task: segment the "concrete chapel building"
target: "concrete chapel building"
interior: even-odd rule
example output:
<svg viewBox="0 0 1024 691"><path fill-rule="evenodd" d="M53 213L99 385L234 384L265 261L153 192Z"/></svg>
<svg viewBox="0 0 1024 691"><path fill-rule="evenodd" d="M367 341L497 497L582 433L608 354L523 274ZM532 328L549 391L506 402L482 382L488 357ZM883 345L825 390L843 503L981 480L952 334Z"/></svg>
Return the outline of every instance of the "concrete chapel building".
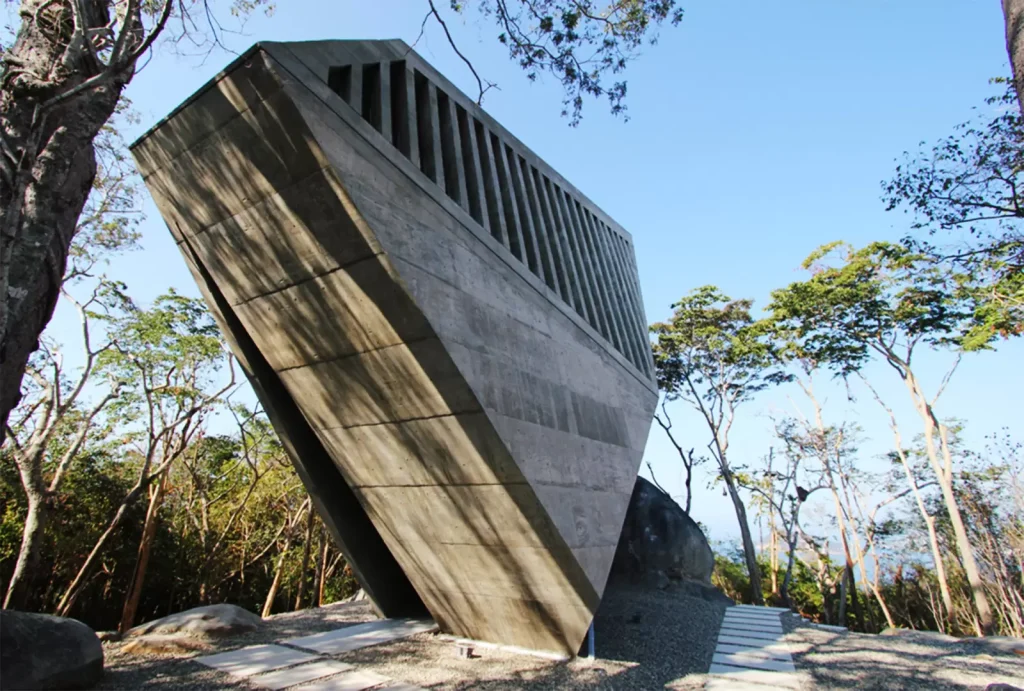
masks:
<svg viewBox="0 0 1024 691"><path fill-rule="evenodd" d="M200 289L252 384L319 512L373 603L384 617L431 615L443 631L475 639L576 654L602 596L658 399L631 236L400 40L258 43L132 145L139 168Z"/></svg>

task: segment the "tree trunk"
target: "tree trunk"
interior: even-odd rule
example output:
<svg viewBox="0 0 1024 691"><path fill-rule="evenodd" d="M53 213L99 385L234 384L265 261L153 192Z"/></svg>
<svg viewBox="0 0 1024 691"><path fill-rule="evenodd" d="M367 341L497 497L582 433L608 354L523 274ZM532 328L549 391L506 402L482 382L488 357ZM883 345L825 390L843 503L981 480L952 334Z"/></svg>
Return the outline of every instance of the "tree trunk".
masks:
<svg viewBox="0 0 1024 691"><path fill-rule="evenodd" d="M3 604L4 609L26 609L28 605L29 586L37 570L40 548L44 532L47 515L47 500L43 492L27 491L27 509L20 549L13 573L10 579Z"/></svg>
<svg viewBox="0 0 1024 691"><path fill-rule="evenodd" d="M778 533L774 518L774 511L769 512L770 528L770 545L769 549L770 561L772 595L776 596L780 594L778 579L777 575L779 559L778 558L778 548L779 546ZM787 567L787 577L789 569Z"/></svg>
<svg viewBox="0 0 1024 691"><path fill-rule="evenodd" d="M297 610L301 609L309 565L311 551L311 547L313 540L313 533L315 514L311 506L308 513L303 552L303 555L299 572L299 579L295 604L293 609Z"/></svg>
<svg viewBox="0 0 1024 691"><path fill-rule="evenodd" d="M19 14L22 20L15 43L4 56L4 69L0 81L0 137L8 154L0 162L0 281L0 425L6 425L9 414L21 398L20 387L25 366L56 306L71 241L96 173L93 140L114 111L128 74L42 110L52 98L85 81L101 69L88 50L66 50L71 28L70 3L47 0L22 0ZM105 0L81 0L89 30L108 26L110 3Z"/></svg>
<svg viewBox="0 0 1024 691"><path fill-rule="evenodd" d="M755 550L747 518L744 504L737 490L732 474L727 468L723 468L723 477L726 483L728 492L733 504L740 528L745 561L748 571L750 582L750 590L751 602L756 605L764 605L760 573Z"/></svg>
<svg viewBox="0 0 1024 691"><path fill-rule="evenodd" d="M286 538L276 566L274 576L263 607L261 616L265 618L269 617L280 586L282 575L287 553L291 545L292 540L290 532Z"/></svg>
<svg viewBox="0 0 1024 691"><path fill-rule="evenodd" d="M839 589L839 598L837 618L837 624L840 626L846 626L846 620L847 598L848 581L849 571L844 567L840 580Z"/></svg>
<svg viewBox="0 0 1024 691"><path fill-rule="evenodd" d="M1011 67L1019 106L1024 115L1024 0L1002 0L1002 4L1005 22L1005 31L1006 47Z"/></svg>
<svg viewBox="0 0 1024 691"><path fill-rule="evenodd" d="M798 538L798 534L794 532L793 538L787 541L788 545L787 568L781 586L781 596L783 603L786 607L793 608L793 604L790 595L789 590L792 580L792 574L796 557L796 542Z"/></svg>
<svg viewBox="0 0 1024 691"><path fill-rule="evenodd" d="M58 616L67 616L81 592L91 571L108 540L118 527L129 509L135 504L144 489L153 478L152 475L146 482L137 484L126 496L105 530L97 540L92 549L73 580L64 593L55 611Z"/></svg>
<svg viewBox="0 0 1024 691"><path fill-rule="evenodd" d="M329 537L325 527L321 527L321 538L319 562L317 573L317 588L316 607L323 607L324 591L326 579L328 548L328 541Z"/></svg>
<svg viewBox="0 0 1024 691"><path fill-rule="evenodd" d="M973 552L973 547L967 534L954 493L951 479L940 478L940 484L955 536L962 563L969 583L971 587L978 616L981 634L986 636L995 634L995 621Z"/></svg>
<svg viewBox="0 0 1024 691"><path fill-rule="evenodd" d="M170 473L166 471L153 491L145 519L139 546L137 560L130 588L124 603L121 619L118 630L122 634L128 631L134 624L138 606L141 597L153 541L156 534L158 512L162 504L166 487Z"/></svg>
<svg viewBox="0 0 1024 691"><path fill-rule="evenodd" d="M853 562L848 562L846 566L850 585L850 596L854 614L857 619L857 624L863 632L865 619L863 610L862 610L859 590L855 576L854 567Z"/></svg>

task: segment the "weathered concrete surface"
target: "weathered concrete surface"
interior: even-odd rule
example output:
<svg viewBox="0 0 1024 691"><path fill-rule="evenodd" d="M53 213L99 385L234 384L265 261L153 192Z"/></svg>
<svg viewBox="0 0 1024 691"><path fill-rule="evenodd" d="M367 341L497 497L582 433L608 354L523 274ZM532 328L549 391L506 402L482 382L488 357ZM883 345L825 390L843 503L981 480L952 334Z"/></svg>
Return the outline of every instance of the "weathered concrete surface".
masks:
<svg viewBox="0 0 1024 691"><path fill-rule="evenodd" d="M657 399L629 235L400 42L328 42L258 45L133 146L140 169L189 266L257 390L307 487L370 597L387 616L415 616L424 604L443 630L467 637L575 653L603 592Z"/></svg>

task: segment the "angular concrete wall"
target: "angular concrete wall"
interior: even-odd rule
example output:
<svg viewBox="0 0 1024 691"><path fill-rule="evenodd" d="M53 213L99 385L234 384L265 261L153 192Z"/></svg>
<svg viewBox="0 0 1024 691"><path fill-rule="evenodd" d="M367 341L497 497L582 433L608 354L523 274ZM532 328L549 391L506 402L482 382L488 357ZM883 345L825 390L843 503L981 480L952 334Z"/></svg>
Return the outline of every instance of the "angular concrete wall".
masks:
<svg viewBox="0 0 1024 691"><path fill-rule="evenodd" d="M629 235L399 41L258 44L134 145L133 151L154 198L321 512L371 598L387 616L411 614L424 605L444 630L479 639L575 653L603 592L657 398Z"/></svg>

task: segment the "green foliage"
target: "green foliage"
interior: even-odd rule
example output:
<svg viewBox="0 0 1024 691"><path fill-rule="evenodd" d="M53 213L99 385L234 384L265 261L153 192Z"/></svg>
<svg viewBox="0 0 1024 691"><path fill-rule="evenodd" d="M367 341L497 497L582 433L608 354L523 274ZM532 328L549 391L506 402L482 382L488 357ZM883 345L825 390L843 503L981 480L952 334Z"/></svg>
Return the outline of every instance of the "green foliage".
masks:
<svg viewBox="0 0 1024 691"><path fill-rule="evenodd" d="M184 454L184 460L172 467L139 611L140 621L212 602L231 602L258 612L273 579L273 570L284 535L279 532L282 525L306 499L305 491L284 455L265 418L257 416L236 434L199 437ZM63 486L53 500L52 516L46 527L39 567L33 575L29 608L50 613L135 478L141 459L113 433L92 443L70 469ZM146 509L145 501L135 506L104 549L101 566L77 602L71 615L98 629L116 628L122 603L129 588ZM25 500L12 462L0 461L0 581L7 582L20 545ZM282 588L275 611L292 609L306 536L301 529L293 535L285 564ZM358 586L342 559L325 585L326 603L351 595ZM309 607L317 589L312 579L323 525L315 521L304 605ZM331 545L329 560L334 563L337 552Z"/></svg>
<svg viewBox="0 0 1024 691"><path fill-rule="evenodd" d="M1018 336L1024 328L1024 141L1024 124L1012 80L1000 79L992 81L1004 88L1001 93L986 100L988 118L960 124L949 137L913 155L905 154L892 179L883 183L884 199L889 210L900 209L914 216L913 229L926 231L927 238L915 237L904 242L937 259L957 267L982 287L986 299L977 302L972 328L964 340L968 347L980 347L994 337Z"/></svg>
<svg viewBox="0 0 1024 691"><path fill-rule="evenodd" d="M712 582L716 587L733 600L740 603L749 602L750 582L742 556L738 555L731 558L720 554L715 554L715 565L712 575Z"/></svg>
<svg viewBox="0 0 1024 691"><path fill-rule="evenodd" d="M735 405L750 399L753 395L788 378L778 367L770 335L763 322L755 322L750 313L752 302L748 300L732 300L713 286L703 286L692 291L672 306L674 313L671 321L653 324L650 331L658 337L653 349L659 387L670 399L697 396L711 402L724 398Z"/></svg>
<svg viewBox="0 0 1024 691"><path fill-rule="evenodd" d="M531 81L546 73L559 80L564 90L562 115L570 117L571 125L580 122L584 97L607 98L612 114L625 115L626 80L619 80L607 85L606 77L616 78L639 53L644 44L657 42L657 29L664 24L675 26L681 21L683 13L674 0L620 0L601 5L590 0L484 0L478 4L483 14L495 22L499 31L496 39L508 49L510 58L524 70ZM457 12L463 11L466 4L460 0L450 0L450 7Z"/></svg>
<svg viewBox="0 0 1024 691"><path fill-rule="evenodd" d="M978 293L967 278L952 272L935 258L899 243L876 242L858 250L842 243L824 245L809 256L802 265L812 273L810 278L773 291L769 308L775 325L788 341L791 355L811 362L813 367L827 367L844 376L859 371L873 355L880 355L891 365L906 373L915 347L922 343L934 347L985 348L990 340L971 337Z"/></svg>

